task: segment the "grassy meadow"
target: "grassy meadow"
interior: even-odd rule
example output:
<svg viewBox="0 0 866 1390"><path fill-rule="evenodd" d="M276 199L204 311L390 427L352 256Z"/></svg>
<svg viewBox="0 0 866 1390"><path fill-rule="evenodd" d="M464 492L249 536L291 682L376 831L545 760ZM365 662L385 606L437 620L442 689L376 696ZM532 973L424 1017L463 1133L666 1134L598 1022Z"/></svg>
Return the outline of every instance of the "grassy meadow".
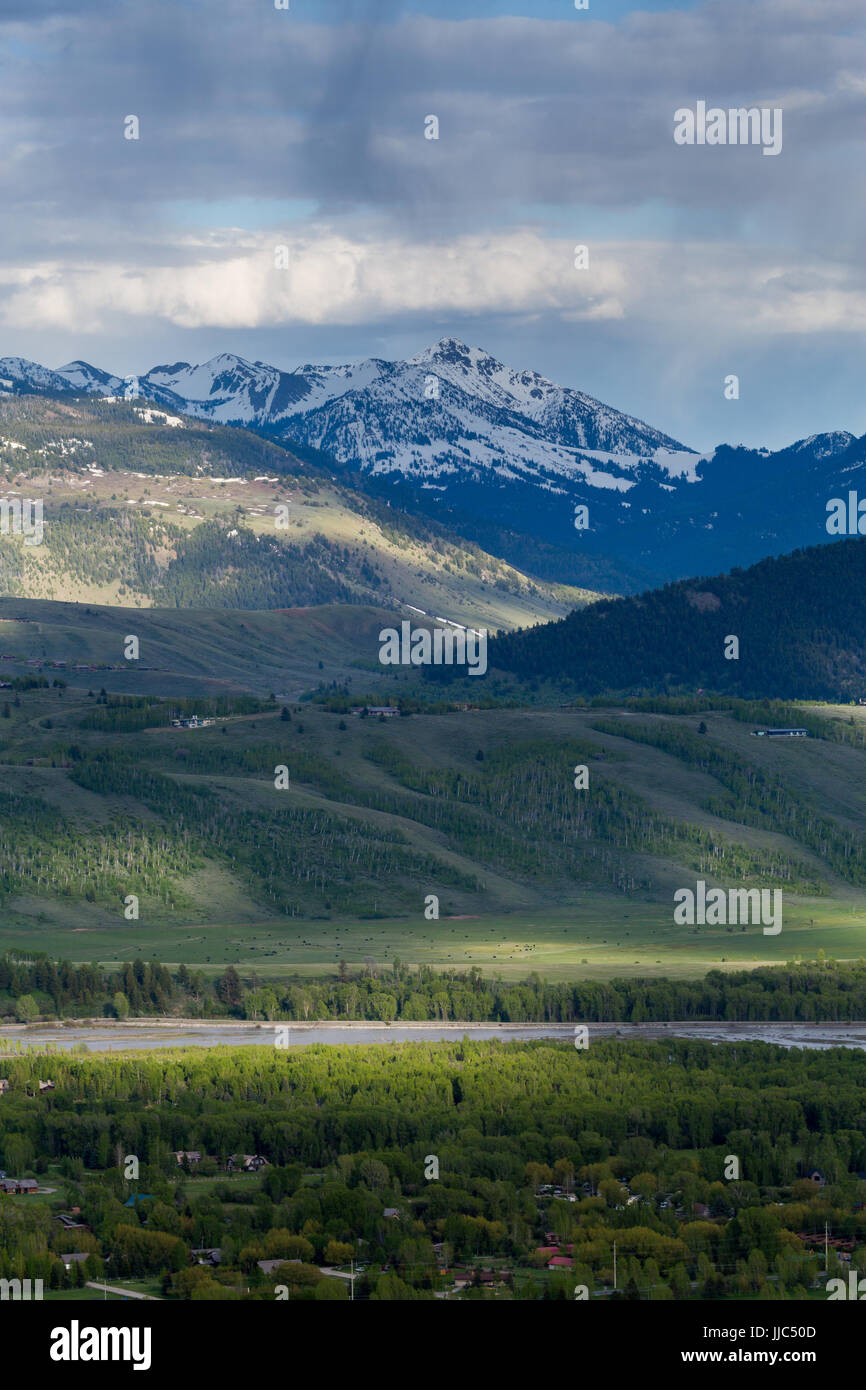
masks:
<svg viewBox="0 0 866 1390"><path fill-rule="evenodd" d="M115 714L83 688L23 690L0 723L0 776L16 813L8 820L0 917L0 949L33 947L57 958L115 964L137 955L216 972L230 962L264 980L289 972L322 975L372 961L468 968L509 979L534 971L551 980L649 975L696 978L712 967L737 968L825 954L846 960L866 956L866 888L855 872L840 872L804 837L706 809L724 790L715 776L662 749L593 727L608 716L646 728L696 731L699 718L595 709L475 709L379 721L296 702L284 721L279 702L257 714L229 715L208 729L86 727ZM844 832L862 838L866 814L860 790L866 775L866 748L815 738L783 744L751 738L750 726L710 710L703 716L708 744L767 777ZM783 886L785 926L778 936L765 936L760 927L682 927L673 922L673 891L699 877L728 886ZM124 919L122 874L94 880L90 867L122 825L133 823L156 857L137 921ZM23 861L28 809L39 803L71 846L33 877ZM828 728L846 725L859 740L866 728L866 710L821 706ZM161 629L164 643L186 644L190 614ZM570 785L578 760L590 768L590 798ZM229 615L218 614L199 642L219 644ZM290 769L289 789L276 792L272 770L278 762ZM583 816L605 791L609 819ZM429 893L440 897L439 920L424 917ZM274 902L293 872L298 895ZM790 866L790 887L778 876L777 861ZM200 811L218 801L222 819Z"/></svg>

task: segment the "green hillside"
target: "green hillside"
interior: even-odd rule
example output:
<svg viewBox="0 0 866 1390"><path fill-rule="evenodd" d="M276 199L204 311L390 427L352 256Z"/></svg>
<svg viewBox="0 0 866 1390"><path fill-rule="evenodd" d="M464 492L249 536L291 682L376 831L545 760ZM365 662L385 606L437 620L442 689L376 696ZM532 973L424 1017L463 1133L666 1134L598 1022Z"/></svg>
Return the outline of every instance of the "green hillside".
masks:
<svg viewBox="0 0 866 1390"><path fill-rule="evenodd" d="M45 543L0 537L0 949L37 947L58 958L118 962L134 953L216 970L233 961L255 975L334 972L340 962L405 961L523 978L532 969L553 980L661 975L683 978L819 954L858 960L866 942L865 708L792 703L798 694L851 698L864 663L863 542L846 542L631 599L595 603L555 624L530 627L594 596L536 582L489 555L355 493L321 466L249 434L165 416L140 402L0 400L6 495L45 498ZM407 613L518 631L493 641L491 672L483 679L381 666L378 633ZM701 878L712 884L782 890L784 931L675 924L672 894ZM700 688L716 695L562 705L562 690ZM752 738L752 726L801 723L811 737L785 744ZM364 704L400 706L399 718L361 717ZM213 721L205 728L173 728L171 720L196 714ZM740 660L723 659L728 635L740 636Z"/></svg>
<svg viewBox="0 0 866 1390"><path fill-rule="evenodd" d="M296 697L321 680L369 680L358 668L377 665L378 635L383 623L394 622L394 612L365 607L334 606L249 612L218 609L130 609L3 597L0 601L0 679L22 679L42 675L88 689L95 685L117 693L176 696L247 692ZM138 637L140 657L129 661L124 655L126 635Z"/></svg>
<svg viewBox="0 0 866 1390"><path fill-rule="evenodd" d="M408 602L430 614L495 629L527 625L559 616L596 596L588 591L534 579L432 521L414 519L356 491L315 462L245 430L220 427L163 412L142 402L0 396L0 497L41 500L45 514L42 544L30 544L26 535L0 534L0 594L136 607L271 609L335 603L392 606Z"/></svg>
<svg viewBox="0 0 866 1390"><path fill-rule="evenodd" d="M751 738L745 711L642 715L624 710L466 709L381 720L293 702L283 718L280 701L200 697L199 712L216 718L210 728L173 729L168 721L196 703L128 703L97 693L47 682L63 678L47 670L0 692L0 947L32 945L62 958L120 960L134 952L214 967L231 960L260 972L334 970L338 960L393 959L516 974L537 968L546 978L611 977L643 972L694 977L714 965L730 968L818 953L857 960L866 944L866 814L860 793L866 769L866 711L813 707L804 715L822 735L782 746ZM682 927L672 921L673 891L700 878L719 885L781 888L785 929L775 938L758 928ZM574 767L589 768L589 790L574 789ZM124 918L124 902L131 893L139 898L139 918ZM440 918L424 917L430 894L439 898ZM288 788L274 785L279 767L287 768Z"/></svg>
<svg viewBox="0 0 866 1390"><path fill-rule="evenodd" d="M504 634L491 648L491 662L525 678L563 678L585 695L611 691L672 691L706 689L751 698L853 699L866 694L866 539L853 539L799 551L721 576L683 581L635 597L606 601L535 630ZM738 655L730 641L739 641Z"/></svg>

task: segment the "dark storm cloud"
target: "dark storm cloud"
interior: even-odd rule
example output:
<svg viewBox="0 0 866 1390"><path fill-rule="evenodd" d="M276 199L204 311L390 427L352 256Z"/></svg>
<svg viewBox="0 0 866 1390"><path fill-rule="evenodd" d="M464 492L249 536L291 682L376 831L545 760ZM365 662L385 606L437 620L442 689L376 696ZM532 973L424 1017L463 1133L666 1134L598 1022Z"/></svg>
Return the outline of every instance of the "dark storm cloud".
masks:
<svg viewBox="0 0 866 1390"><path fill-rule="evenodd" d="M313 25L297 14L236 1L222 6L175 3L85 7L47 24L23 25L39 37L41 52L5 62L2 131L17 153L1 163L0 190L6 208L28 201L52 203L67 216L84 207L107 212L170 197L314 197L328 207L375 206L406 212L438 208L467 228L514 204L589 202L633 205L660 196L683 206L736 204L743 211L799 196L790 166L816 175L828 148L866 135L866 103L856 75L866 67L866 40L859 5L834 7L840 26L847 12L859 33L834 33L824 6L711 6L693 13L637 17L617 27L596 21L551 23L515 18L442 22L419 16L389 23L396 6L350 6L343 24ZM673 111L699 97L723 104L783 104L787 179L741 150L716 151L712 161L672 145ZM122 120L128 112L140 116L142 140L122 140ZM424 142L423 118L431 112L441 119L441 140ZM350 17L365 10L380 17L374 24Z"/></svg>
<svg viewBox="0 0 866 1390"><path fill-rule="evenodd" d="M846 334L866 324L861 252L866 189L860 151L866 130L866 17L861 0L734 0L604 21L602 7L555 21L530 17L475 17L469 0L463 20L404 13L400 4L293 2L289 12L249 0L0 2L0 319L34 355L54 334L123 337L124 324L153 339L165 324L188 333L213 328L213 350L227 346L227 332L276 332L280 324L343 325L381 337L392 323L420 345L462 315L488 325L509 314L569 363L568 335L587 322L617 360L656 358L665 342L668 379L693 369L693 334L729 369L730 344L748 337L751 361L787 334ZM778 105L784 112L784 151L770 159L754 148L681 148L672 139L674 111L700 100L723 106ZM276 287L268 271L276 240L292 246L292 274ZM593 242L593 277L581 283L571 267L571 247L584 239ZM122 138L127 115L140 119L140 140ZM440 119L439 141L423 139L427 115Z"/></svg>

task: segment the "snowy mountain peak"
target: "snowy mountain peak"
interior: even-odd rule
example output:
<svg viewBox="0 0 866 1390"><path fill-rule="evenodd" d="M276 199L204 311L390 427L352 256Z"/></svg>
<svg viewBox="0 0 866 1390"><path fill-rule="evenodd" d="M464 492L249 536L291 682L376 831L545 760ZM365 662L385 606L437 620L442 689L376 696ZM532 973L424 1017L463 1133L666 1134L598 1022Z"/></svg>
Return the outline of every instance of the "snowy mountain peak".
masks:
<svg viewBox="0 0 866 1390"><path fill-rule="evenodd" d="M30 390L65 391L69 389L68 384L60 374L31 361L17 357L0 357L0 378L11 381L19 387Z"/></svg>
<svg viewBox="0 0 866 1390"><path fill-rule="evenodd" d="M668 479L693 479L698 456L672 438L574 389L561 387L530 370L515 371L483 349L448 335L404 362L375 358L334 366L307 364L291 373L226 352L198 365L182 361L156 366L135 380L118 378L77 360L54 372L10 359L6 375L26 390L74 390L106 395L138 394L168 408L221 423L276 427L289 439L331 454L338 461L376 472L393 472L424 479L426 485L441 475L509 478L519 475L549 487L555 478L621 493L631 488L649 467Z"/></svg>
<svg viewBox="0 0 866 1390"><path fill-rule="evenodd" d="M832 431L815 434L797 442L790 447L791 451L810 453L814 458L819 459L832 457L848 449L855 440L855 436L847 431Z"/></svg>
<svg viewBox="0 0 866 1390"><path fill-rule="evenodd" d="M508 545L507 534L523 537L514 547L521 564L531 536L580 554L584 563L607 565L606 555L617 556L617 571L642 583L656 574L708 573L774 551L825 538L825 498L866 476L866 442L842 430L813 435L777 451L723 445L703 456L650 425L575 388L559 385L531 369L513 369L481 348L447 335L406 360L365 359L336 365L306 364L290 372L225 351L198 365L181 360L158 365L142 376L117 377L80 359L53 370L17 357L0 358L0 394L87 395L137 400L132 409L145 424L180 426L184 414L219 424L264 428L292 449L310 448L365 476L361 489L452 525L479 542L491 525L490 543ZM761 508L744 508L745 495L761 497ZM756 510L765 517L761 529L753 526ZM538 564L549 567L551 558L539 553Z"/></svg>
<svg viewBox="0 0 866 1390"><path fill-rule="evenodd" d="M472 347L452 337L445 337L432 346L426 348L407 361L411 365L422 365L437 362L472 365L479 359L489 357L483 350Z"/></svg>
<svg viewBox="0 0 866 1390"><path fill-rule="evenodd" d="M184 361L180 361L173 364L166 364L157 366L151 369L147 376L153 377L157 375L164 375L171 376L190 369L191 364Z"/></svg>
<svg viewBox="0 0 866 1390"><path fill-rule="evenodd" d="M202 370L209 369L216 373L231 370L254 372L262 369L263 363L253 363L235 354L229 353L222 353L216 355L203 365ZM265 370L272 372L277 369L266 366Z"/></svg>
<svg viewBox="0 0 866 1390"><path fill-rule="evenodd" d="M115 393L123 384L121 379L103 371L82 360L75 360L56 369L56 374L64 379L71 389L92 393L109 395Z"/></svg>

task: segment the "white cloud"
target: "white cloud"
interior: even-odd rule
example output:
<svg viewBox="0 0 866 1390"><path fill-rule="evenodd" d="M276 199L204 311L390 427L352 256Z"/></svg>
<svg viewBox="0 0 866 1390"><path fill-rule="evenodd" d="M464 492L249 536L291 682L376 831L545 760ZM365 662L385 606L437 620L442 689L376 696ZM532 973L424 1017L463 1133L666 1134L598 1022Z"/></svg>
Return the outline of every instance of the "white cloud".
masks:
<svg viewBox="0 0 866 1390"><path fill-rule="evenodd" d="M636 332L683 333L698 320L704 340L806 332L860 332L866 324L866 286L861 272L833 262L821 264L791 248L785 253L721 242L600 242L590 245L590 269L574 269L574 243L529 229L427 242L390 238L360 240L327 229L287 241L279 232L259 238L225 229L186 238L187 263L139 267L109 263L68 269L55 262L0 272L0 322L9 329L31 326L93 334L112 318L161 319L178 328L250 329L296 325L384 323L409 317L555 315L567 322L629 320ZM289 246L289 268L275 268L273 251L278 244Z"/></svg>
<svg viewBox="0 0 866 1390"><path fill-rule="evenodd" d="M188 264L135 268L111 264L68 270L55 263L4 277L16 285L0 308L0 321L10 328L34 323L66 329L93 323L110 314L164 318L179 327L249 328L294 323L356 323L412 314L501 312L506 314L561 309L594 318L619 316L622 274L614 263L589 271L575 271L571 244L545 239L529 230L486 236L471 236L434 244L392 239L357 241L331 231L287 241L280 233L255 239L241 232L233 249L209 260L199 255ZM276 245L289 245L289 268L274 267Z"/></svg>

